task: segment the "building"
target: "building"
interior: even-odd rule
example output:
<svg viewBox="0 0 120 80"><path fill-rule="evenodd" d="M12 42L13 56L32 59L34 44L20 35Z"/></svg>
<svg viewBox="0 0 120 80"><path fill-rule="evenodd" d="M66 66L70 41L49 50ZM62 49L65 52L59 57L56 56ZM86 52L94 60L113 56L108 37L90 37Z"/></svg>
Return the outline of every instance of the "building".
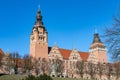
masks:
<svg viewBox="0 0 120 80"><path fill-rule="evenodd" d="M67 49L60 48L56 45L55 45L52 47L48 47L48 34L44 25L43 24L41 13L41 12L42 11L38 10L35 23L30 36L30 54L31 56L37 58L35 59L44 58L50 62L50 67L52 67L50 75L53 76L57 76L55 70L54 71L55 66L51 63L55 62L53 61L58 59L62 61L63 61L64 65L64 69L63 73L62 73L64 77L79 77L77 73L75 72L77 60L78 61L91 62L95 64L99 63L97 62L104 63L108 63L107 56L106 48L104 44L101 40L98 33L95 33L94 36L92 44L90 46L89 52L83 52L79 51L76 49L75 48L71 50L67 50ZM86 73L85 77L87 75ZM52 61L54 62L51 62Z"/></svg>
<svg viewBox="0 0 120 80"><path fill-rule="evenodd" d="M2 50L1 48L0 50L0 73L3 73L1 66L2 61L1 63L1 61L4 56L5 56L3 51Z"/></svg>
<svg viewBox="0 0 120 80"><path fill-rule="evenodd" d="M48 47L48 32L46 30L45 26L43 24L41 13L41 12L42 11L38 10L35 23L30 36L30 55L36 58L44 58L48 59L49 57L49 59L53 56L51 55L55 55L55 53L60 53L57 55L58 57L61 56L61 58L65 59L69 59L69 57L74 55L78 57L74 57L76 58L79 57L78 59L80 58L81 60L88 61L106 63L108 62L107 57L106 46L105 48L104 42L103 44L100 38L98 33L95 33L94 36L92 44L90 46L89 52L83 52L76 50L78 49L69 50L60 48L55 45L52 47ZM76 54L70 54L72 53L78 53Z"/></svg>
<svg viewBox="0 0 120 80"><path fill-rule="evenodd" d="M0 49L0 57L1 59L4 55L4 51L3 53L2 49Z"/></svg>

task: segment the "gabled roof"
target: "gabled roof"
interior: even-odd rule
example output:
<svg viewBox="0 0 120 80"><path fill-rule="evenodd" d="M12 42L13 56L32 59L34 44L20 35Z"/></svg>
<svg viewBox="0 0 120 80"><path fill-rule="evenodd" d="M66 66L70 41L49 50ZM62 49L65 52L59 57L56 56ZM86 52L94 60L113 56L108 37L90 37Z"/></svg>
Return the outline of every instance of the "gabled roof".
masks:
<svg viewBox="0 0 120 80"><path fill-rule="evenodd" d="M87 60L89 56L89 52L79 52L80 56L81 56L82 60L87 61Z"/></svg>
<svg viewBox="0 0 120 80"><path fill-rule="evenodd" d="M72 50L65 49L61 48L58 48L58 49L60 53L63 58L64 59L68 60L72 51ZM82 59L82 60L87 61L87 60L89 56L89 52L84 52L78 51L79 54ZM48 47L48 54L49 54L52 48L53 47Z"/></svg>
<svg viewBox="0 0 120 80"><path fill-rule="evenodd" d="M69 58L71 51L72 50L63 49L59 48L59 50L64 59L69 59Z"/></svg>
<svg viewBox="0 0 120 80"><path fill-rule="evenodd" d="M69 59L70 53L71 55L72 50L70 50L59 48L59 50L64 59ZM87 60L89 56L89 52L80 52L79 50L79 54L82 59L82 60L87 61Z"/></svg>

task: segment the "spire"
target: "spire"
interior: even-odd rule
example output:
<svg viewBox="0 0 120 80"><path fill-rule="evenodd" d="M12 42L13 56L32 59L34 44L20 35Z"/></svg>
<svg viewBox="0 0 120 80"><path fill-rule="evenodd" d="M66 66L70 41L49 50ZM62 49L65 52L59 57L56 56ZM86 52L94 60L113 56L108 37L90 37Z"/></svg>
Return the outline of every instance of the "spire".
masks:
<svg viewBox="0 0 120 80"><path fill-rule="evenodd" d="M35 24L39 26L43 27L42 16L41 17L40 5L38 7L38 11L36 16L36 20Z"/></svg>
<svg viewBox="0 0 120 80"><path fill-rule="evenodd" d="M97 43L95 42L100 43L101 43L101 41L99 37L99 35L100 34L96 33L94 35L93 43Z"/></svg>
<svg viewBox="0 0 120 80"><path fill-rule="evenodd" d="M98 33L97 32L95 28L95 31L93 41L90 47L90 49L99 48L97 47L105 49L105 45L104 44L101 40Z"/></svg>
<svg viewBox="0 0 120 80"><path fill-rule="evenodd" d="M97 43L95 42L101 43L101 41L99 37L98 31L96 27L94 27L94 36L93 43Z"/></svg>
<svg viewBox="0 0 120 80"><path fill-rule="evenodd" d="M40 9L38 9L37 15L36 18L37 23L38 22L42 21L42 18Z"/></svg>

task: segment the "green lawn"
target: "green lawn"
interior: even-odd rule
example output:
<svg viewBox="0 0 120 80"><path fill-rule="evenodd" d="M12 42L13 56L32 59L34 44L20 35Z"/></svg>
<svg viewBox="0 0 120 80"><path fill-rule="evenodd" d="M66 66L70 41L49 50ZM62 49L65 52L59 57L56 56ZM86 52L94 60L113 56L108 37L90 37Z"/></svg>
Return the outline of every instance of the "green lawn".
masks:
<svg viewBox="0 0 120 80"><path fill-rule="evenodd" d="M3 75L5 76L0 76L0 80L19 80L25 77L25 75ZM63 78L53 77L53 80L79 80L81 79L68 78Z"/></svg>
<svg viewBox="0 0 120 80"><path fill-rule="evenodd" d="M19 80L25 77L24 75L3 75L5 76L0 76L0 80Z"/></svg>
<svg viewBox="0 0 120 80"><path fill-rule="evenodd" d="M53 80L79 80L81 79L69 78L62 78L54 77Z"/></svg>

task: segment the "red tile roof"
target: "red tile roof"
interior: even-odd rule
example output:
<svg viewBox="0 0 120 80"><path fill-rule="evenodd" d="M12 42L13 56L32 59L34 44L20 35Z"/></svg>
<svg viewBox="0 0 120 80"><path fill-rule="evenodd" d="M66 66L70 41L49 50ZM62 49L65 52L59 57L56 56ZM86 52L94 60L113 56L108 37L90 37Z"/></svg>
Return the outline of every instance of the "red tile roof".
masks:
<svg viewBox="0 0 120 80"><path fill-rule="evenodd" d="M0 55L4 56L4 51L3 53L2 49L0 49Z"/></svg>
<svg viewBox="0 0 120 80"><path fill-rule="evenodd" d="M69 59L70 54L72 50L63 49L59 48L59 50L64 59ZM80 56L81 56L82 60L87 61L87 60L89 56L89 52L79 52Z"/></svg>
<svg viewBox="0 0 120 80"><path fill-rule="evenodd" d="M63 49L59 48L59 50L64 59L68 59L70 55L71 51L72 50Z"/></svg>
<svg viewBox="0 0 120 80"><path fill-rule="evenodd" d="M81 56L82 60L87 61L87 60L89 56L89 52L79 52L80 56Z"/></svg>

